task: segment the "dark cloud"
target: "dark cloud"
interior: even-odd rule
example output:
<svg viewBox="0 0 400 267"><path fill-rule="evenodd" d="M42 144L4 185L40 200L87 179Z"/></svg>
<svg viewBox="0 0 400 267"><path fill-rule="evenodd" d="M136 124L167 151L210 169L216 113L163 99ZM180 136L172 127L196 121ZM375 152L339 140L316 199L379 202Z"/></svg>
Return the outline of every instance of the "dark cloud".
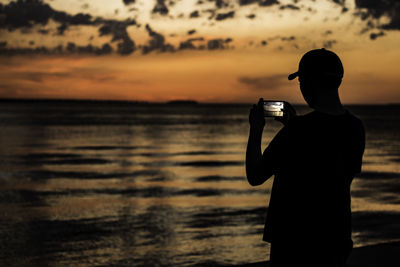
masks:
<svg viewBox="0 0 400 267"><path fill-rule="evenodd" d="M204 42L204 38L200 37L198 38L191 38L185 41L181 42L179 46L179 50L188 50L186 49L192 50L196 49L201 50L205 48L203 44L202 43ZM200 42L201 44L197 46L194 45L194 42Z"/></svg>
<svg viewBox="0 0 400 267"><path fill-rule="evenodd" d="M95 49L95 53L100 55L105 54L111 54L112 52L112 47L107 43L105 43L101 48Z"/></svg>
<svg viewBox="0 0 400 267"><path fill-rule="evenodd" d="M281 41L293 41L297 38L294 36L291 36L287 37L281 37Z"/></svg>
<svg viewBox="0 0 400 267"><path fill-rule="evenodd" d="M130 54L135 51L136 47L134 42L129 36L127 32L127 27L136 24L136 22L129 19L124 21L106 20L100 19L96 22L104 24L99 28L99 35L101 36L108 35L112 35L112 42L120 41L117 45L117 52L122 55L126 55Z"/></svg>
<svg viewBox="0 0 400 267"><path fill-rule="evenodd" d="M375 40L380 37L384 36L386 34L382 31L381 31L377 33L372 33L370 34L370 38L371 40Z"/></svg>
<svg viewBox="0 0 400 267"><path fill-rule="evenodd" d="M43 25L47 25L50 19L62 24L63 26L59 33L63 34L69 25L93 25L92 18L89 14L84 14L80 13L75 15L70 15L64 12L57 11L52 8L41 0L18 0L15 2L11 2L0 9L0 14L3 18L3 22L0 26L0 28L5 28L11 31L21 28L30 28L38 24Z"/></svg>
<svg viewBox="0 0 400 267"><path fill-rule="evenodd" d="M40 29L37 31L39 34L46 35L49 33L49 30L44 29Z"/></svg>
<svg viewBox="0 0 400 267"><path fill-rule="evenodd" d="M273 5L280 4L280 2L276 0L260 0L259 3L260 6L271 6Z"/></svg>
<svg viewBox="0 0 400 267"><path fill-rule="evenodd" d="M389 22L379 26L380 28L390 30L400 30L400 2L396 0L381 0L377 1L367 0L356 0L355 3L358 10L354 15L359 16L362 20L373 19L378 19L385 16L389 19Z"/></svg>
<svg viewBox="0 0 400 267"><path fill-rule="evenodd" d="M258 0L239 0L239 5L247 5L252 4L258 2Z"/></svg>
<svg viewBox="0 0 400 267"><path fill-rule="evenodd" d="M147 54L153 51L157 50L160 52L174 52L175 48L171 45L167 43L165 43L165 37L162 35L152 30L150 26L146 23L146 30L151 38L148 43L148 44L143 46L142 48L142 52L143 54Z"/></svg>
<svg viewBox="0 0 400 267"><path fill-rule="evenodd" d="M335 40L327 40L323 42L323 47L325 48L329 48L327 49L334 47L332 46L338 42Z"/></svg>
<svg viewBox="0 0 400 267"><path fill-rule="evenodd" d="M135 44L129 36L127 32L127 27L137 23L133 20L128 19L124 21L112 20L108 20L100 18L93 19L91 15L79 13L75 15L71 15L65 12L55 10L41 0L18 0L15 2L11 2L7 5L1 6L0 11L0 15L3 19L3 23L0 24L0 28L4 28L12 31L19 28L24 29L30 28L36 25L47 25L50 19L60 24L57 28L57 34L63 35L70 25L82 25L101 26L99 30L100 36L107 35L113 35L112 42L119 41L117 52L122 55L126 55L132 53L135 49ZM24 54L37 53L51 53L55 51L47 48L41 47L32 49L9 49L6 51L2 50L2 54L8 51L13 55L19 51ZM90 45L75 48L83 53L107 54L110 49L109 45L101 48L97 48ZM49 33L49 29L39 29L37 33L45 34Z"/></svg>
<svg viewBox="0 0 400 267"><path fill-rule="evenodd" d="M280 8L282 10L287 9L296 10L300 10L300 8L296 6L291 4L286 4L288 5L281 5Z"/></svg>
<svg viewBox="0 0 400 267"><path fill-rule="evenodd" d="M214 39L210 40L207 42L207 46L208 50L219 50L228 48L228 44L233 41L231 38L226 38L228 39Z"/></svg>
<svg viewBox="0 0 400 267"><path fill-rule="evenodd" d="M154 7L153 8L152 13L159 13L161 15L167 15L169 11L165 3L165 0L156 0L156 3Z"/></svg>
<svg viewBox="0 0 400 267"><path fill-rule="evenodd" d="M12 56L15 55L23 55L40 54L45 55L47 54L51 54L51 49L50 51L47 47L41 46L40 47L32 48L21 48L1 47L0 50L0 55Z"/></svg>
<svg viewBox="0 0 400 267"><path fill-rule="evenodd" d="M181 42L179 46L179 50L193 49L197 49L196 48L192 42L188 40L186 41Z"/></svg>
<svg viewBox="0 0 400 267"><path fill-rule="evenodd" d="M129 5L135 3L135 0L123 0L123 2L125 5Z"/></svg>
<svg viewBox="0 0 400 267"><path fill-rule="evenodd" d="M254 90L274 90L278 88L287 82L287 75L285 74L274 74L276 75L272 75L257 77L239 77L238 81L243 84L247 85L250 88Z"/></svg>
<svg viewBox="0 0 400 267"><path fill-rule="evenodd" d="M57 31L59 35L64 35L64 33L68 28L67 24L63 23L61 25L57 27Z"/></svg>
<svg viewBox="0 0 400 267"><path fill-rule="evenodd" d="M49 5L45 4L38 0L19 0L16 2L11 2L0 9L0 13L3 17L3 22L1 25L2 28L7 28L11 31L17 28L27 27L31 27L36 24L46 25L50 19L55 15L53 9Z"/></svg>
<svg viewBox="0 0 400 267"><path fill-rule="evenodd" d="M224 8L224 7L228 7L229 5L228 1L222 0L207 0L210 2L214 2L217 9Z"/></svg>
<svg viewBox="0 0 400 267"><path fill-rule="evenodd" d="M239 0L239 5L243 6L244 5L248 5L256 3L260 4L258 5L260 6L271 6L277 4L279 4L279 1L275 0Z"/></svg>
<svg viewBox="0 0 400 267"><path fill-rule="evenodd" d="M345 2L345 0L332 0L333 2L341 6L344 6Z"/></svg>
<svg viewBox="0 0 400 267"><path fill-rule="evenodd" d="M117 50L120 55L128 55L135 51L135 43L130 39L124 39L123 41L118 43L117 46Z"/></svg>
<svg viewBox="0 0 400 267"><path fill-rule="evenodd" d="M219 21L222 20L224 20L228 18L233 18L235 13L235 11L231 11L226 13L221 13L217 14L216 18L215 19Z"/></svg>
<svg viewBox="0 0 400 267"><path fill-rule="evenodd" d="M192 18L198 18L199 16L199 12L196 10L194 11L192 13L191 12L189 17Z"/></svg>
<svg viewBox="0 0 400 267"><path fill-rule="evenodd" d="M17 55L55 55L60 54L58 55L75 54L87 54L104 55L112 53L112 47L107 43L106 43L99 47L91 45L81 46L76 45L75 43L69 42L65 48L65 50L62 45L57 46L53 48L49 48L44 46L41 46L33 48L29 47L30 48L20 48L0 47L0 55L12 56Z"/></svg>

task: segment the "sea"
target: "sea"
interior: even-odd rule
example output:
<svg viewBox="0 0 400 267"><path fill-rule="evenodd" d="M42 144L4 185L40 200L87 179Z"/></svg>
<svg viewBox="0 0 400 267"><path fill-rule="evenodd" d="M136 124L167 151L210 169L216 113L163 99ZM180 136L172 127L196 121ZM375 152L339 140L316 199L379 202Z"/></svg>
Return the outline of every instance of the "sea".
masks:
<svg viewBox="0 0 400 267"><path fill-rule="evenodd" d="M239 104L202 104L179 102L164 104L106 101L0 100L0 266L229 266L269 260L269 244L262 241L264 222L268 206L273 178L258 187L249 186L245 176L245 153L249 130L248 115L251 105ZM363 121L366 131L366 148L363 161L363 172L355 178L352 184L353 239L355 247L400 240L400 105L363 106L346 106L349 110ZM279 122L267 119L262 142L264 148L282 127ZM306 106L294 106L300 115L310 111Z"/></svg>

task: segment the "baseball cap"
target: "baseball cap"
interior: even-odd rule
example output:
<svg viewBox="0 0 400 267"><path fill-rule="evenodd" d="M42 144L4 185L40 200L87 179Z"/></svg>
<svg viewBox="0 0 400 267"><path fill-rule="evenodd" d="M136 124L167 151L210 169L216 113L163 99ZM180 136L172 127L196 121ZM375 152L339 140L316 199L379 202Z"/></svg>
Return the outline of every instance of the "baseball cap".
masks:
<svg viewBox="0 0 400 267"><path fill-rule="evenodd" d="M289 81L294 79L300 75L306 75L332 77L342 78L344 72L342 63L339 57L333 52L324 48L319 49L311 50L304 54L300 61L298 71L289 75L288 77Z"/></svg>

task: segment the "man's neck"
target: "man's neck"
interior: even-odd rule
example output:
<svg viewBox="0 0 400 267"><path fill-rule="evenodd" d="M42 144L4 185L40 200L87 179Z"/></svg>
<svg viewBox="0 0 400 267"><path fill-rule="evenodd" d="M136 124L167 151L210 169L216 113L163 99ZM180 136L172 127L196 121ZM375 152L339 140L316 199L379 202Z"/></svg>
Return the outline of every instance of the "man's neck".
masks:
<svg viewBox="0 0 400 267"><path fill-rule="evenodd" d="M341 103L339 98L337 95L333 96L329 96L325 95L326 96L320 96L312 108L319 112L326 113L332 115L340 115L345 114L346 111Z"/></svg>

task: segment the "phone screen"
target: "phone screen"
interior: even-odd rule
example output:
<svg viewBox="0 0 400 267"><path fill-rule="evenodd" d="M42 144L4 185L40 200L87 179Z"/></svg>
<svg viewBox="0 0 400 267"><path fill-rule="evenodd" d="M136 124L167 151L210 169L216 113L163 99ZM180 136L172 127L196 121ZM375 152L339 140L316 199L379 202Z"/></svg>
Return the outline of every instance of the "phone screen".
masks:
<svg viewBox="0 0 400 267"><path fill-rule="evenodd" d="M283 101L264 101L264 116L267 117L283 117L285 105Z"/></svg>

